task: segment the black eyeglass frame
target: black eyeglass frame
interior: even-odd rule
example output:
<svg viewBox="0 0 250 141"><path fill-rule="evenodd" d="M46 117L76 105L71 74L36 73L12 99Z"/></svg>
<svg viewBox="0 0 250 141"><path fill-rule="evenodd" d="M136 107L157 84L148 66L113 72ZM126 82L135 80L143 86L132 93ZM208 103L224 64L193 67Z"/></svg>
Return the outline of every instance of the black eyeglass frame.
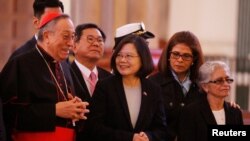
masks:
<svg viewBox="0 0 250 141"><path fill-rule="evenodd" d="M172 55L172 58L177 59L181 58L180 57L184 60L186 61L190 61L190 60L194 59L194 56L190 54L187 53L181 54L179 52L171 51L170 54L170 58Z"/></svg>
<svg viewBox="0 0 250 141"><path fill-rule="evenodd" d="M213 83L214 84L221 85L225 83L226 81L228 84L232 84L234 81L234 79L230 78L219 78L221 79L213 80L208 81L208 83Z"/></svg>
<svg viewBox="0 0 250 141"><path fill-rule="evenodd" d="M87 36L82 37L86 39L86 41L90 44L94 44L92 43L96 42L101 45L102 44L104 44L104 39L101 37L97 37L97 38L91 35L87 35Z"/></svg>

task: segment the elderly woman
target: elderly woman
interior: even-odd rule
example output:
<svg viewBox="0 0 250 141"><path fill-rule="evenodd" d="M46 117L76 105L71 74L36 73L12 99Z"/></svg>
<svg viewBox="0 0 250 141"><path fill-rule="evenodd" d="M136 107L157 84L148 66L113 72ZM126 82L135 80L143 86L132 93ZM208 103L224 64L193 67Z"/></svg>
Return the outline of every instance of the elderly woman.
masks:
<svg viewBox="0 0 250 141"><path fill-rule="evenodd" d="M199 85L205 96L203 99L187 106L184 110L180 119L180 128L179 132L178 141L207 141L207 130L208 132L207 125L243 125L242 113L239 108L231 106L230 103L226 102L225 99L229 94L233 80L230 75L230 70L228 65L223 62L219 61L208 61L201 66L199 70L199 77L198 81Z"/></svg>

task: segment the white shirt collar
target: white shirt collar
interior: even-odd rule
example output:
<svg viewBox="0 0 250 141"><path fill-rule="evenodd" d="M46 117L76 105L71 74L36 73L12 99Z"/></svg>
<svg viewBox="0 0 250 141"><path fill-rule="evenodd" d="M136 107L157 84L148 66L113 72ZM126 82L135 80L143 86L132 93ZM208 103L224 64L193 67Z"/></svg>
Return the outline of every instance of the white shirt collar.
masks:
<svg viewBox="0 0 250 141"><path fill-rule="evenodd" d="M190 79L190 72L187 73L186 76L185 80L182 82L180 82L177 76L173 70L171 70L172 73L175 79L179 84L185 88L187 92L188 92L192 83Z"/></svg>
<svg viewBox="0 0 250 141"><path fill-rule="evenodd" d="M88 68L80 63L80 62L75 59L76 60L74 60L76 64L80 70L83 75L84 73L84 77L89 77L90 76L91 70L88 69L90 68ZM98 73L96 65L92 71L96 74L96 75L98 79Z"/></svg>

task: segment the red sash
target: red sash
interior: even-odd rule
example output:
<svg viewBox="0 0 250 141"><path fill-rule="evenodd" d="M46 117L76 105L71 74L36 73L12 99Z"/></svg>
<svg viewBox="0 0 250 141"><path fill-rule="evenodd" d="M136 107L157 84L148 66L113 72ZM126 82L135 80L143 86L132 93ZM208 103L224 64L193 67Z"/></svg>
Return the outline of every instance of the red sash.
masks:
<svg viewBox="0 0 250 141"><path fill-rule="evenodd" d="M56 127L56 130L52 132L25 132L17 133L13 134L13 140L16 141L74 141L75 136L74 129L67 128L61 127Z"/></svg>

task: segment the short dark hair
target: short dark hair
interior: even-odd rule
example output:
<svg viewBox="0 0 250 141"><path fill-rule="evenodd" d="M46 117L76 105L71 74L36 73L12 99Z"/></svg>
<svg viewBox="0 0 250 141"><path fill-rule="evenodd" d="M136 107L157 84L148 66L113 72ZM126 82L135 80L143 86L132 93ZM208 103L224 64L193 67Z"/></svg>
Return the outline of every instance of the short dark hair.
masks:
<svg viewBox="0 0 250 141"><path fill-rule="evenodd" d="M166 46L163 50L160 58L158 64L158 68L159 72L166 76L170 73L170 69L171 69L169 60L170 58L170 53L175 45L183 43L181 44L183 44L187 45L191 50L194 57L193 65L190 68L190 77L191 81L196 82L198 78L198 72L199 68L204 62L203 54L202 52L200 43L198 39L194 34L189 31L182 31L175 33L169 40Z"/></svg>
<svg viewBox="0 0 250 141"><path fill-rule="evenodd" d="M149 75L154 69L153 61L151 55L148 45L145 39L144 38L137 35L128 35L128 36L121 40L121 41L117 46L113 53L112 57L111 58L111 67L113 70L114 74L118 75L122 75L118 72L116 65L116 61L115 61L118 54L125 44L131 43L134 44L138 54L141 60L141 67L137 73L136 76L143 78Z"/></svg>
<svg viewBox="0 0 250 141"><path fill-rule="evenodd" d="M86 29L93 28L94 28L100 31L101 34L103 39L104 39L105 42L106 38L106 35L105 34L100 27L99 28L96 24L92 23L86 23L78 25L75 29L75 42L78 42L80 39L82 35L82 31Z"/></svg>
<svg viewBox="0 0 250 141"><path fill-rule="evenodd" d="M39 20L44 13L45 9L45 8L50 7L60 7L62 11L63 12L64 12L64 8L63 3L59 0L34 0L33 7L34 16L38 18Z"/></svg>

